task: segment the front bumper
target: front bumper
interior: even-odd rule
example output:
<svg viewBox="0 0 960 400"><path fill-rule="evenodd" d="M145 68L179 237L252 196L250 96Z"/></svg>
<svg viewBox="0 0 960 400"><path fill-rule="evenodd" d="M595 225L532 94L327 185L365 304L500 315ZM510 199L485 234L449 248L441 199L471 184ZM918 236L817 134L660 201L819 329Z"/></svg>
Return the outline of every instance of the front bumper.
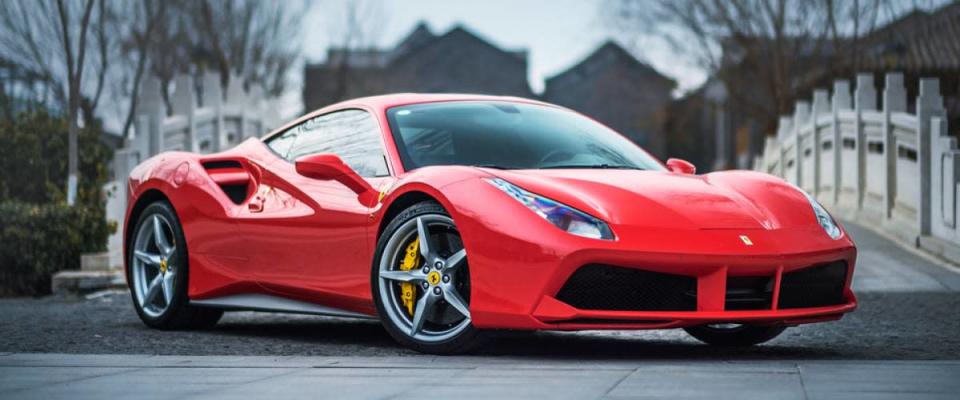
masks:
<svg viewBox="0 0 960 400"><path fill-rule="evenodd" d="M477 328L552 330L605 329L662 329L723 322L747 322L755 324L791 325L834 320L856 308L856 297L849 287L857 256L854 244L845 234L840 240L831 240L818 226L786 229L672 229L610 224L618 238L612 241L582 238L561 231L527 210L507 204L494 213L454 215L468 252L471 281L470 307L473 323ZM558 293L577 270L592 263L686 277L693 279L696 293L693 307L687 310L584 309L558 300ZM800 308L780 307L783 278L794 272L821 265L835 262L846 263L838 300L829 305ZM751 309L731 309L727 285L738 278L769 279L771 292L769 306ZM482 197L453 194L465 209L480 209L482 205L470 203ZM748 236L749 245L740 236Z"/></svg>
<svg viewBox="0 0 960 400"><path fill-rule="evenodd" d="M547 268L538 273L518 268L514 270L514 280L543 284L528 286L528 291L517 288L510 293L483 293L481 284L474 290L476 301L472 303L475 326L486 328L569 330L594 329L663 329L724 322L747 322L755 324L794 325L835 320L856 308L856 297L849 287L855 261L855 249L849 248L826 252L762 257L734 256L693 256L681 254L636 254L583 252L570 254L558 260L554 268ZM558 299L561 290L577 270L597 262L627 268L689 277L695 288L691 308L676 307L672 309L655 310L579 308ZM846 271L841 285L839 299L828 304L808 307L785 306L783 297L784 277L829 263L842 263ZM768 279L770 291L768 304L756 304L747 309L731 306L735 292L727 286L738 278ZM682 293L666 294L673 296L692 296L687 289Z"/></svg>

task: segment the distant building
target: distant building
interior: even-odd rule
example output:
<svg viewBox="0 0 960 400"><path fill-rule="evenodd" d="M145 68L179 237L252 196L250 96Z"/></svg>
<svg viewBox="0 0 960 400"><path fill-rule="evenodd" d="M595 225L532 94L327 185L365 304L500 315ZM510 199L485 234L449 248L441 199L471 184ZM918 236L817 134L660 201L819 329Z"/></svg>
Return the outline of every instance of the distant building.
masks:
<svg viewBox="0 0 960 400"><path fill-rule="evenodd" d="M354 49L330 48L324 63L306 65L304 75L303 98L304 107L309 111L346 99L379 94L401 92L456 92L533 97L527 79L527 54L525 50L502 50L459 25L441 35L436 35L422 22L415 30L391 49Z"/></svg>
<svg viewBox="0 0 960 400"><path fill-rule="evenodd" d="M537 96L531 91L527 78L527 52L523 50L503 50L462 27L456 27L441 35L434 34L422 23L392 49L354 49L330 48L324 63L306 65L304 75L303 102L307 112L349 98L397 92L458 92L540 98L581 112L624 134L657 155L664 155L664 139L662 135L662 117L675 83L612 42L604 44L578 64L546 80L543 96Z"/></svg>
<svg viewBox="0 0 960 400"><path fill-rule="evenodd" d="M671 93L677 84L673 80L661 74L648 65L638 60L614 42L607 42L576 65L546 80L545 90L542 97L546 101L567 107L588 115L620 132L658 156L665 156L665 141L662 136L663 112L671 100Z"/></svg>

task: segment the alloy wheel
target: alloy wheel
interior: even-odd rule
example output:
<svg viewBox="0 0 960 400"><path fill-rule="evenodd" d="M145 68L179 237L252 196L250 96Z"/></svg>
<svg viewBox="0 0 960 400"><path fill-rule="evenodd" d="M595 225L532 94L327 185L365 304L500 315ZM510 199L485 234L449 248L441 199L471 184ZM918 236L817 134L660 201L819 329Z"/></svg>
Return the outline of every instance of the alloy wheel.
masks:
<svg viewBox="0 0 960 400"><path fill-rule="evenodd" d="M378 282L380 299L391 322L411 338L426 343L442 342L456 336L470 325L469 297L469 276L466 252L451 218L438 214L426 214L410 220L400 226L386 244L378 269ZM408 270L399 269L407 250L414 241L418 244L419 262ZM413 284L414 294L412 312L404 302L402 291L402 284Z"/></svg>
<svg viewBox="0 0 960 400"><path fill-rule="evenodd" d="M136 300L142 311L147 315L154 318L164 314L174 299L178 270L178 266L173 264L177 250L170 221L162 215L155 214L143 222L136 234L133 249L132 284Z"/></svg>

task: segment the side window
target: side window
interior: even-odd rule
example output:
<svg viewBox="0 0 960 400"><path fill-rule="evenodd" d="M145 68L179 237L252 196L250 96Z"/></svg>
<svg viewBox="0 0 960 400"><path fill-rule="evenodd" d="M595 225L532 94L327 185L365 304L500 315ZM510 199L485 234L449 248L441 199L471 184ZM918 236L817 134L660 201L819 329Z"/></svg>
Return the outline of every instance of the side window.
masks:
<svg viewBox="0 0 960 400"><path fill-rule="evenodd" d="M266 145L273 151L283 158L287 158L288 153L301 129L303 124L293 127L279 135L273 137L266 142Z"/></svg>
<svg viewBox="0 0 960 400"><path fill-rule="evenodd" d="M360 175L365 177L386 176L388 172L381 142L381 135L375 120L367 112L359 110L346 110L320 116L310 120L301 125L295 142L286 158L292 161L306 155L322 153L332 153L337 155Z"/></svg>

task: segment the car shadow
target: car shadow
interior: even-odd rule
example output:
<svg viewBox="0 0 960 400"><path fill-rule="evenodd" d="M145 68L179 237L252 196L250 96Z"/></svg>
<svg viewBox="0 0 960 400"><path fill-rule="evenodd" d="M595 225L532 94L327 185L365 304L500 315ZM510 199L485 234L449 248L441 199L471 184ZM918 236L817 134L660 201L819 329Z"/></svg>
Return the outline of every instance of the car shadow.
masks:
<svg viewBox="0 0 960 400"><path fill-rule="evenodd" d="M467 355L538 359L618 360L631 359L675 359L679 360L740 359L814 359L841 358L844 354L828 347L778 345L774 343L751 347L715 347L676 337L662 338L662 331L651 331L649 335L634 332L624 336L613 336L603 332L590 333L535 332L500 331L491 333L491 341ZM366 349L361 353L367 353L416 356L420 354L398 345L377 321L318 318L293 321L261 321L225 322L210 330L194 333L200 335L226 336L249 343L257 342L266 345L281 343L288 345L341 346Z"/></svg>

